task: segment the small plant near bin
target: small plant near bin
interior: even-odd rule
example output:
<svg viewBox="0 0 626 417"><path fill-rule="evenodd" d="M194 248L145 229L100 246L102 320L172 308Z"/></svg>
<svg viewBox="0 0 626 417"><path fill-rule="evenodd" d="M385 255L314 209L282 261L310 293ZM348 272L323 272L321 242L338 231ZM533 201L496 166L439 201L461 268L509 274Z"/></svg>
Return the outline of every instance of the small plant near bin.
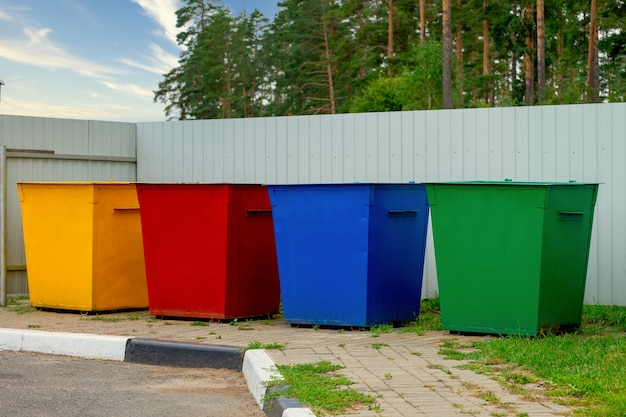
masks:
<svg viewBox="0 0 626 417"><path fill-rule="evenodd" d="M7 303L6 310L18 313L18 314L22 314L36 311L36 308L31 306L29 300L28 296L16 296L7 296Z"/></svg>
<svg viewBox="0 0 626 417"><path fill-rule="evenodd" d="M281 344L276 342L272 343L264 344L259 341L254 340L256 341L252 341L243 349L244 351L254 349L265 349L270 350L274 349L277 350L281 350L285 348L285 346Z"/></svg>

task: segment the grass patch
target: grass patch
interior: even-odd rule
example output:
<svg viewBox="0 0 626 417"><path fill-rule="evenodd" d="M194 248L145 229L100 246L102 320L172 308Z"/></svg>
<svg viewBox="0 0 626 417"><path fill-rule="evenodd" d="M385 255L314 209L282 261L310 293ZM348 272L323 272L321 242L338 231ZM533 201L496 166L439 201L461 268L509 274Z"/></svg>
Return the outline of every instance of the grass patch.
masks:
<svg viewBox="0 0 626 417"><path fill-rule="evenodd" d="M383 347L387 347L390 345L386 343L374 343L370 345L372 346L372 348L376 350L380 350Z"/></svg>
<svg viewBox="0 0 626 417"><path fill-rule="evenodd" d="M7 296L7 304L5 308L8 311L14 312L18 314L23 314L36 311L36 308L31 306L29 302L29 296L17 295L19 296Z"/></svg>
<svg viewBox="0 0 626 417"><path fill-rule="evenodd" d="M435 297L421 300L420 307L420 314L413 320L408 321L404 323L400 331L403 333L415 333L418 335L424 335L428 330L438 331L442 329L440 314L440 301L438 296Z"/></svg>
<svg viewBox="0 0 626 417"><path fill-rule="evenodd" d="M210 326L208 325L210 324L205 321L193 321L190 326L203 327Z"/></svg>
<svg viewBox="0 0 626 417"><path fill-rule="evenodd" d="M573 407L576 415L588 417L603 417L626 416L626 347L626 307L584 306L582 325L578 332L561 335L548 335L536 338L515 336L502 337L473 343L473 351L465 352L457 346L443 346L439 352L455 359L471 359L471 363L463 366L477 371L490 373L514 391L520 393L519 388L532 383L540 383L545 389L545 393L553 401Z"/></svg>
<svg viewBox="0 0 626 417"><path fill-rule="evenodd" d="M381 334L394 332L393 331L393 325L389 324L378 324L380 325L375 325L370 327L370 332L372 337L379 337Z"/></svg>
<svg viewBox="0 0 626 417"><path fill-rule="evenodd" d="M281 350L285 348L285 346L281 344L277 343L262 344L260 341L251 341L244 349L244 351L248 350L255 349Z"/></svg>
<svg viewBox="0 0 626 417"><path fill-rule="evenodd" d="M97 314L96 314L92 316L87 316L89 320L93 321L112 322L117 322L124 321L125 319L121 317L115 316L105 316Z"/></svg>
<svg viewBox="0 0 626 417"><path fill-rule="evenodd" d="M335 365L327 361L315 363L290 365L277 365L278 370L284 379L271 381L269 386L278 387L283 389L271 391L264 399L285 398L296 398L308 407L317 415L333 415L342 414L357 405L373 406L375 400L372 396L361 393L348 387L354 383L350 379L336 373L343 366Z"/></svg>

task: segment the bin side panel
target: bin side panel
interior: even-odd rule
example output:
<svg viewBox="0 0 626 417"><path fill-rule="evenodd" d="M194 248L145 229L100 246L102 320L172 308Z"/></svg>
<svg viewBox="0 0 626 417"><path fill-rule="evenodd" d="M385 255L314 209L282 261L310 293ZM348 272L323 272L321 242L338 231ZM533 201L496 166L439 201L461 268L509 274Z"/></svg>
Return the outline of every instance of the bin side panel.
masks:
<svg viewBox="0 0 626 417"><path fill-rule="evenodd" d="M550 187L544 227L539 316L539 324L541 328L566 330L579 327L582 319L582 312L594 210L594 198L598 185L565 185Z"/></svg>
<svg viewBox="0 0 626 417"><path fill-rule="evenodd" d="M30 302L34 307L87 311L92 310L93 258L93 190L90 184L64 184L24 183L17 186L20 195L30 298Z"/></svg>
<svg viewBox="0 0 626 417"><path fill-rule="evenodd" d="M386 323L416 318L419 314L428 216L428 206L424 184L398 185L380 185L376 184L370 222L370 253L368 280L368 325Z"/></svg>
<svg viewBox="0 0 626 417"><path fill-rule="evenodd" d="M291 186L269 186L272 205L284 318L286 322L294 324L312 324L343 326L366 326L367 261L368 257L368 226L370 187L366 185L335 186L331 185L295 185Z"/></svg>
<svg viewBox="0 0 626 417"><path fill-rule="evenodd" d="M230 189L230 199L228 221L226 298L225 318L250 317L268 315L279 312L280 292L272 215L267 188L259 185L232 185Z"/></svg>
<svg viewBox="0 0 626 417"><path fill-rule="evenodd" d="M226 245L228 191L226 186L219 185L165 184L137 184L143 237L150 313L157 316L208 318L222 318L224 314L225 300Z"/></svg>
<svg viewBox="0 0 626 417"><path fill-rule="evenodd" d="M536 334L538 323L538 308L543 218L543 202L545 198L545 187L527 187L521 186L428 184L431 207L437 270L440 295L442 324L446 330L503 334Z"/></svg>
<svg viewBox="0 0 626 417"><path fill-rule="evenodd" d="M96 203L94 207L94 274L93 309L97 311L144 308L148 308L148 300L141 225L136 189L134 184L96 184L94 189L96 193Z"/></svg>

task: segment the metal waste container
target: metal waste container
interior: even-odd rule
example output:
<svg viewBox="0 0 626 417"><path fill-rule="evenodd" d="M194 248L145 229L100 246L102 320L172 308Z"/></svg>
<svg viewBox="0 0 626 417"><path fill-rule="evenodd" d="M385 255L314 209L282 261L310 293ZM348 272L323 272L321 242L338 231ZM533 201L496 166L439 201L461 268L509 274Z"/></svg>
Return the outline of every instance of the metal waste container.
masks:
<svg viewBox="0 0 626 417"><path fill-rule="evenodd" d="M271 207L266 187L253 184L155 184L141 183L136 185L140 204L148 288L150 313L155 316L224 319L264 316L279 312L280 294Z"/></svg>
<svg viewBox="0 0 626 417"><path fill-rule="evenodd" d="M581 320L591 234L598 184L580 183L484 182L467 182L426 184L431 212L443 328L454 331L501 334L535 335L543 331L564 331L579 327Z"/></svg>
<svg viewBox="0 0 626 417"><path fill-rule="evenodd" d="M360 183L356 184L284 185L268 186L272 204L283 306L284 321L293 324L365 327L415 318L419 314L428 212L426 193L424 184L383 184Z"/></svg>
<svg viewBox="0 0 626 417"><path fill-rule="evenodd" d="M21 206L30 300L33 307L90 312L147 308L148 303L139 208L134 184L107 182L65 182L61 183L17 183Z"/></svg>

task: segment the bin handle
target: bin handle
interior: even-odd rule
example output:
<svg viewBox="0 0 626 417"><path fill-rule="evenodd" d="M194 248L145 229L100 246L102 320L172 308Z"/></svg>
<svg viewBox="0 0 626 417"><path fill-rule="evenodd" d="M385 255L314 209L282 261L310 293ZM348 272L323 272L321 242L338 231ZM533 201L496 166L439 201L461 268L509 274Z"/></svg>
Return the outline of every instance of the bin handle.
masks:
<svg viewBox="0 0 626 417"><path fill-rule="evenodd" d="M246 215L250 217L260 217L271 216L272 214L272 210L270 209L249 209L246 211Z"/></svg>
<svg viewBox="0 0 626 417"><path fill-rule="evenodd" d="M392 217L396 218L400 217L404 218L405 217L417 217L418 211L419 210L387 210L387 217Z"/></svg>
<svg viewBox="0 0 626 417"><path fill-rule="evenodd" d="M129 213L133 213L138 211L141 209L138 207L116 207L114 208L113 209L114 213L123 214Z"/></svg>
<svg viewBox="0 0 626 417"><path fill-rule="evenodd" d="M584 213L582 212L568 212L562 211L560 212L559 213L559 220L562 221L581 221L583 217Z"/></svg>

